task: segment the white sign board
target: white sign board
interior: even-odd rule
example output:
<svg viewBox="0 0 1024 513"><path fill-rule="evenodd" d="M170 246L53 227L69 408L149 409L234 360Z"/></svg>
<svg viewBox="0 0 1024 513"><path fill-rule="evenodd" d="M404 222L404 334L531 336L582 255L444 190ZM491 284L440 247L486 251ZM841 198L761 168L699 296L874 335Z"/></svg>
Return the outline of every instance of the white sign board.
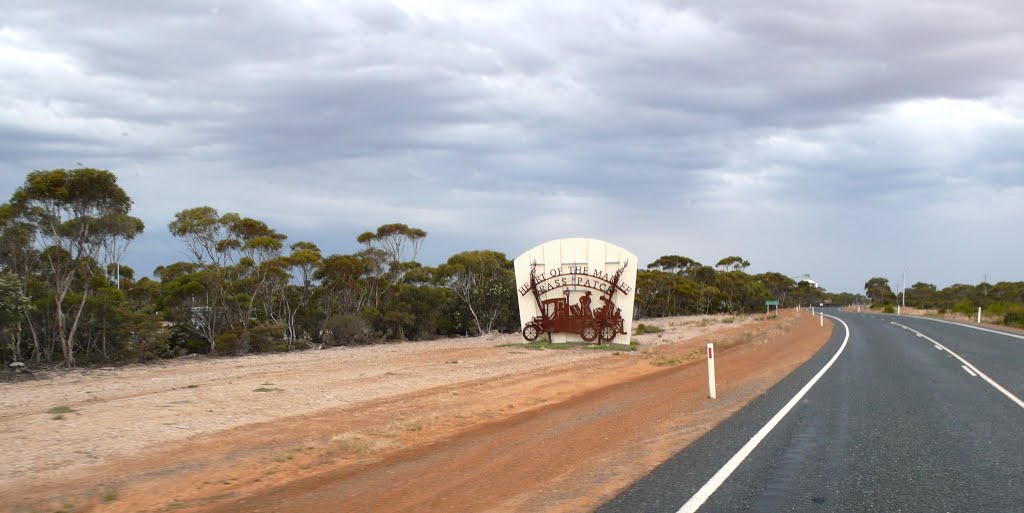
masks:
<svg viewBox="0 0 1024 513"><path fill-rule="evenodd" d="M624 249L601 240L580 238L569 238L547 242L525 252L514 260L520 316L524 337L529 341L550 332L553 343L582 342L628 344L631 334L637 270L637 256Z"/></svg>

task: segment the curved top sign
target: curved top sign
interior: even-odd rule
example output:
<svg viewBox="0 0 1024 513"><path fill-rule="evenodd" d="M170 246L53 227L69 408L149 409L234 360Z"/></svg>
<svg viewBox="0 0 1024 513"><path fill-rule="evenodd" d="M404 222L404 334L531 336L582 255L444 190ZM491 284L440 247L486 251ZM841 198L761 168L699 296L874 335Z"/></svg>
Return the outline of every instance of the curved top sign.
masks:
<svg viewBox="0 0 1024 513"><path fill-rule="evenodd" d="M524 337L531 340L544 333L550 333L553 342L583 341L628 344L631 331L637 267L637 256L622 248L598 239L570 238L550 241L530 249L515 259L515 266L521 322Z"/></svg>

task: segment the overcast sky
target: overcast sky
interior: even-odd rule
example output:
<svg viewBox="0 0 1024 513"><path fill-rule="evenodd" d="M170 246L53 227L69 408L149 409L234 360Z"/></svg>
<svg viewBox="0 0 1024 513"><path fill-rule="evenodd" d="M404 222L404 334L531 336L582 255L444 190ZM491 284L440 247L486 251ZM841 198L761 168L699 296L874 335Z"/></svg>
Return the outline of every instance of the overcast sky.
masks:
<svg viewBox="0 0 1024 513"><path fill-rule="evenodd" d="M307 0L202 2L0 0L0 201L8 198L30 170L90 166L114 171L148 228L126 256L141 276L185 256L166 228L175 212L202 204L264 220L294 241L310 240L331 254L357 251L356 235L387 222L404 222L429 232L420 260L435 265L458 251L495 248L511 258L545 240L574 236L602 238L638 253L642 266L664 254L681 254L712 265L724 256L739 255L752 262L751 272L808 273L828 290L858 292L872 275L948 284L1024 280L1024 5L1017 0L839 2L835 1L545 2L346 2Z"/></svg>

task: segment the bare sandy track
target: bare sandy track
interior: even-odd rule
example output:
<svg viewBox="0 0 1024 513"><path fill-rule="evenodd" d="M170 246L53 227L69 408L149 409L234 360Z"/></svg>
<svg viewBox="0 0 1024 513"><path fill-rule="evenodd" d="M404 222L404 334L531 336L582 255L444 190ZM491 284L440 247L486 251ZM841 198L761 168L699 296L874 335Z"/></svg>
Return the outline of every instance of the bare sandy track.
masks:
<svg viewBox="0 0 1024 513"><path fill-rule="evenodd" d="M515 335L411 343L240 358L176 361L158 365L74 372L38 381L0 385L0 439L8 449L6 465L0 468L0 507L15 511L205 511L242 498L271 501L275 490L309 485L318 479L405 460L479 431L527 419L538 412L570 406L611 385L667 372L653 362L700 360L704 338L713 337L741 353L785 336L794 321L755 321L750 318L667 318L651 322L667 329L664 334L640 336L642 351L618 354L593 350L533 351L500 345L522 341ZM722 401L733 411L771 382L807 355L795 355L768 367L740 387L745 392ZM59 421L45 411L56 405L75 409ZM729 371L721 371L720 390L729 390ZM514 505L496 497L499 510L515 510ZM708 428L706 419L684 432ZM680 445L675 438L666 447Z"/></svg>

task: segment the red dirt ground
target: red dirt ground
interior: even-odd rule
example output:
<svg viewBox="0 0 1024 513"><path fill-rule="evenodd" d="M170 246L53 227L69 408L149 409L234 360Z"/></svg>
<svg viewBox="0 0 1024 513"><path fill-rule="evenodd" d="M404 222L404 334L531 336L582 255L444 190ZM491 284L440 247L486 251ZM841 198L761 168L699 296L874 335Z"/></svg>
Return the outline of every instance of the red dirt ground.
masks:
<svg viewBox="0 0 1024 513"><path fill-rule="evenodd" d="M602 357L527 373L440 386L344 407L246 425L153 447L137 456L125 456L35 484L19 482L17 497L0 485L0 504L19 512L68 511L141 512L378 512L574 512L594 509L771 387L818 351L832 331L828 322L823 330L811 315L784 312L781 319L757 321L716 331L718 400L707 399L707 379L703 348L707 335L656 346L641 354Z"/></svg>

